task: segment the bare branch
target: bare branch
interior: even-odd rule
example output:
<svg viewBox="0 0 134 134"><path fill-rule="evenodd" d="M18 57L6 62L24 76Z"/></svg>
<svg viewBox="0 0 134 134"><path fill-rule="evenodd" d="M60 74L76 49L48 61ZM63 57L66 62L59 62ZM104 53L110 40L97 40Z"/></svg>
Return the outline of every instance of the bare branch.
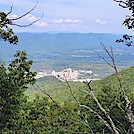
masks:
<svg viewBox="0 0 134 134"><path fill-rule="evenodd" d="M85 105L79 105L82 107L87 109L91 112L95 114L104 124L113 134L114 132L113 130L107 121L100 115L95 111L89 107Z"/></svg>
<svg viewBox="0 0 134 134"><path fill-rule="evenodd" d="M42 16L38 19L29 24L25 25L15 24L17 23L13 23L10 25L14 25L20 27L27 27L32 25L37 22L43 18L44 14L42 12Z"/></svg>
<svg viewBox="0 0 134 134"><path fill-rule="evenodd" d="M110 66L113 68L114 66L105 59L104 57L97 53L98 56L102 59Z"/></svg>
<svg viewBox="0 0 134 134"><path fill-rule="evenodd" d="M7 16L10 14L11 14L13 6L14 5L12 5L9 12L8 11Z"/></svg>
<svg viewBox="0 0 134 134"><path fill-rule="evenodd" d="M76 95L74 95L71 87L68 81L67 80L66 76L65 78L65 82L66 82L71 94L71 95L78 105L78 107L80 111L80 115L79 116L83 118L85 123L84 122L85 126L87 126L88 127L91 133L91 134L95 134L94 133L88 122L88 121L82 113L80 102L78 101L77 97L74 96Z"/></svg>
<svg viewBox="0 0 134 134"><path fill-rule="evenodd" d="M90 87L90 83L86 83L87 86L89 90L90 95L100 109L105 115L108 119L112 127L112 131L116 134L120 134L119 133L117 130L117 128L116 128L114 123L112 119L108 113L109 112L105 112L107 111L102 107L100 103L96 97L93 91L91 85ZM106 126L105 122L104 123Z"/></svg>
<svg viewBox="0 0 134 134"><path fill-rule="evenodd" d="M81 105L80 103L74 95L72 91L71 87L66 79L66 82L70 90L71 94L76 102L77 102L80 110L81 112L81 107L85 107L86 108L96 115L97 115L98 118L102 120L102 122L106 125L104 126L108 127L109 130L114 134L119 134L119 131L118 133L117 129L114 124L110 116L109 115L101 105L98 100L94 94L90 85L90 84L92 81L87 82L89 81L83 82L88 86L89 92L88 93L96 103L97 105L100 109L105 115L109 120L109 121L111 125L109 125L107 121L102 118L104 117L101 116L95 111L89 107L85 105ZM84 117L85 122L87 122L87 121L84 116L81 117Z"/></svg>
<svg viewBox="0 0 134 134"><path fill-rule="evenodd" d="M119 3L119 7L120 6L123 8L128 8L129 7L127 2L125 2L121 0L112 0Z"/></svg>
<svg viewBox="0 0 134 134"><path fill-rule="evenodd" d="M54 100L46 91L41 89L40 86L39 87L36 83L37 88L41 90L40 91L46 95L55 103L56 103Z"/></svg>
<svg viewBox="0 0 134 134"><path fill-rule="evenodd" d="M113 60L112 54L113 56L112 52L113 54L112 47L111 49L111 53L109 52L105 45L101 42L100 41L101 47L104 48L102 49L106 51L106 52L112 60Z"/></svg>
<svg viewBox="0 0 134 134"><path fill-rule="evenodd" d="M113 54L112 47L111 50L111 54L102 42L100 42L101 46L103 49L108 55L112 60L113 61L114 61ZM97 53L98 56L102 59L110 66L113 68L115 68L115 66L106 60L104 57ZM115 63L116 62L114 62L114 63Z"/></svg>
<svg viewBox="0 0 134 134"><path fill-rule="evenodd" d="M10 19L8 20L13 21L18 20L29 14L31 12L36 8L39 2L37 1L36 5L30 10L24 14L16 18Z"/></svg>
<svg viewBox="0 0 134 134"><path fill-rule="evenodd" d="M130 128L131 126L130 130L133 134L134 130L134 115L132 109L132 104L129 99L127 95L126 94L125 90L123 88L121 80L119 77L117 68L115 63L114 56L111 48L111 54L105 46L104 46L102 47L104 51L108 54L112 61L112 66L110 63L109 65L115 70L115 74L117 79L119 83L119 88L121 89L123 97L124 97L126 103L125 110L124 111L128 120L130 124ZM100 57L107 63L109 63L104 57Z"/></svg>

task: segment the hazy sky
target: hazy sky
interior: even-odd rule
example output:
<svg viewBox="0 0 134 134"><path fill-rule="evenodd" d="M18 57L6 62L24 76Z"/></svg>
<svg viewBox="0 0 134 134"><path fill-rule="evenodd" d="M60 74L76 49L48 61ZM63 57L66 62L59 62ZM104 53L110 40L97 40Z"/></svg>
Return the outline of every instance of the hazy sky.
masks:
<svg viewBox="0 0 134 134"><path fill-rule="evenodd" d="M25 17L17 22L15 23L22 24L28 24L33 21L40 17L42 14L42 12L44 12L44 16L42 19L31 26L26 28L22 28L14 27L14 30L18 32L46 32L50 31L71 32L93 32L114 33L133 33L131 29L129 32L126 27L122 25L123 21L125 17L128 12L127 10L120 7L112 0L39 0L39 4L37 6L35 10ZM0 3L0 9L3 11L8 12L10 9L11 5L13 5L13 11L11 15L8 17L12 18L16 17L30 10L36 4L37 0L1 0Z"/></svg>

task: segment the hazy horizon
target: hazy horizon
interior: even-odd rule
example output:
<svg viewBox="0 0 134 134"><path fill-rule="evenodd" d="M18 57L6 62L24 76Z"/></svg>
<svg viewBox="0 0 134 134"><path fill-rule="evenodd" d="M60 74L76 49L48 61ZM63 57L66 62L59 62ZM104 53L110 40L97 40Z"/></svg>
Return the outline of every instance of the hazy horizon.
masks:
<svg viewBox="0 0 134 134"><path fill-rule="evenodd" d="M120 34L122 33L117 33L103 32L84 32L70 31L52 31L38 32L31 32L23 31L21 32L15 32L15 34L22 33L29 33L33 34L31 33L36 34L44 34L42 33L51 34L74 34L72 33L77 34L109 34L118 35L122 35L125 33Z"/></svg>

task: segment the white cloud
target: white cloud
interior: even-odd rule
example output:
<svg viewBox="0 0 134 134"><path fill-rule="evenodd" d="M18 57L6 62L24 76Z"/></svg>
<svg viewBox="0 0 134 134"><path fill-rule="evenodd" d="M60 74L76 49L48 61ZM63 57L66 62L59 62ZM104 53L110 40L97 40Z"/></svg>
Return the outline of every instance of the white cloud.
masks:
<svg viewBox="0 0 134 134"><path fill-rule="evenodd" d="M20 19L26 20L30 22L32 22L38 19L38 18L31 14L29 14L25 16ZM18 18L20 16L16 14L13 14L9 17L12 19Z"/></svg>
<svg viewBox="0 0 134 134"><path fill-rule="evenodd" d="M27 23L31 23L39 19L40 18L38 18L31 14L29 14L25 16L22 18L22 23L27 22ZM45 27L49 25L44 21L41 20L36 22L32 25L34 25L40 27ZM10 18L15 19L13 18L18 18L19 16L15 14L13 14L13 16L12 14ZM21 20L20 18L19 23Z"/></svg>
<svg viewBox="0 0 134 134"><path fill-rule="evenodd" d="M41 27L45 27L49 25L45 22L36 22L35 25Z"/></svg>
<svg viewBox="0 0 134 134"><path fill-rule="evenodd" d="M63 19L57 19L59 20L55 20L54 23L62 23L63 21Z"/></svg>
<svg viewBox="0 0 134 134"><path fill-rule="evenodd" d="M70 19L66 19L68 20L64 20L64 22L68 23L72 23L74 21Z"/></svg>
<svg viewBox="0 0 134 134"><path fill-rule="evenodd" d="M57 19L59 20L55 20L54 23L67 23L76 24L77 22L77 24L82 22L82 20L73 19L75 20L69 19L64 19L66 20L62 19Z"/></svg>
<svg viewBox="0 0 134 134"><path fill-rule="evenodd" d="M74 23L81 23L83 21L81 20L74 20Z"/></svg>
<svg viewBox="0 0 134 134"><path fill-rule="evenodd" d="M13 16L12 14L10 18L13 19L20 17L19 16L15 14L13 14Z"/></svg>
<svg viewBox="0 0 134 134"><path fill-rule="evenodd" d="M49 19L46 21L43 20L43 17L42 19L34 23L33 25L39 27L45 27L49 26L54 23L55 24L63 24L73 26L78 26L82 21L83 20L75 19L64 19L50 20ZM29 14L25 16L19 20L18 21L20 25L20 23L25 25L26 24L32 23L33 22L39 19L39 18L31 14ZM11 15L11 18L15 18L20 17L18 15L14 14L15 15Z"/></svg>
<svg viewBox="0 0 134 134"><path fill-rule="evenodd" d="M32 22L32 21L36 21L38 18L31 14L29 14L25 16L25 18Z"/></svg>
<svg viewBox="0 0 134 134"><path fill-rule="evenodd" d="M107 21L103 20L96 19L98 20L94 21L99 24L103 24L101 25L107 24Z"/></svg>

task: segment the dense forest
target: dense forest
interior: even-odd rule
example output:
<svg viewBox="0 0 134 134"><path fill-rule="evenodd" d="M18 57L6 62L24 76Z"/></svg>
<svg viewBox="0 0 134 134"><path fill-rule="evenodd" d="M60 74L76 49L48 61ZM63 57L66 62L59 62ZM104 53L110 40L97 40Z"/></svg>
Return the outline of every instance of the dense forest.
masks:
<svg viewBox="0 0 134 134"><path fill-rule="evenodd" d="M84 133L99 134L133 134L134 132L134 75L134 68L133 66L127 69L118 72L114 58L112 48L110 52L102 43L102 47L105 52L110 58L111 62L106 59L100 55L99 56L113 69L115 73L107 77L97 81L85 81L82 83L76 83L65 81L64 84L55 78L51 77L47 78L45 77L35 81L36 72L31 71L31 67L33 62L27 58L27 53L24 51L17 51L14 56L14 60L6 66L1 59L0 66L0 133L3 134L71 134L80 134ZM13 29L8 26L15 24L14 21L24 16L25 14L13 20L8 18L9 14L12 12L12 8L8 13L0 12L0 36L1 40L6 41L13 45L18 44L18 37L14 34ZM129 19L126 19L124 23L129 29L133 29L134 2L129 0L125 2L123 1L113 0L118 2L121 7L125 8L124 6L133 12ZM117 42L121 42L126 44L126 47L133 45L131 40L131 36L127 35L123 35L123 39L118 39ZM36 95L33 99L29 99L30 96L35 90L40 91L40 95ZM45 89L46 86L44 86L46 82L53 85L53 89ZM27 14L35 8L36 6L33 9L26 13Z"/></svg>

